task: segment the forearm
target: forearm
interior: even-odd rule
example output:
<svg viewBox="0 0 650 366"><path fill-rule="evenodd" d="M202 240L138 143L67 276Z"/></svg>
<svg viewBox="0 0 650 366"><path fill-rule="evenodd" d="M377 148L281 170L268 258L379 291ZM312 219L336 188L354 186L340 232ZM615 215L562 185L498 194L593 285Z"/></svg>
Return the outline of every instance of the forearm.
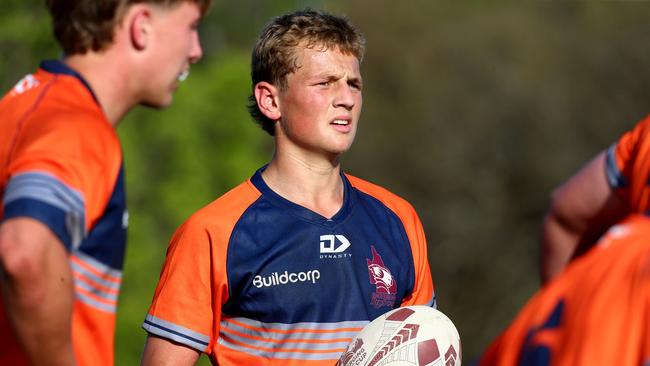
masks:
<svg viewBox="0 0 650 366"><path fill-rule="evenodd" d="M71 365L75 364L71 338L71 321L74 295L73 280L65 249L47 228L40 226L30 219L15 219L0 226L0 257L2 265L2 275L1 282L4 307L18 341L33 365Z"/></svg>
<svg viewBox="0 0 650 366"><path fill-rule="evenodd" d="M544 284L548 282L558 275L566 266L573 256L578 246L580 236L580 232L565 225L552 213L548 213L545 217L542 228L541 248L540 259L540 273L541 283Z"/></svg>
<svg viewBox="0 0 650 366"><path fill-rule="evenodd" d="M559 273L572 259L593 245L600 235L613 223L622 217L629 210L625 202L618 198L608 183L605 171L605 165L606 155L603 151L588 163L572 177L553 192L550 202L549 209L544 219L542 230L540 261L540 271L542 283L546 283Z"/></svg>

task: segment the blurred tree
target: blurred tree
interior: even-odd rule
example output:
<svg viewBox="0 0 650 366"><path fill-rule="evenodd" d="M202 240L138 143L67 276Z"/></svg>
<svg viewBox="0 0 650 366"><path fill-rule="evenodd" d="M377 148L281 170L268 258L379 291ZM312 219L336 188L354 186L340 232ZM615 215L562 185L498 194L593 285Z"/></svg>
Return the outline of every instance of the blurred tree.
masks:
<svg viewBox="0 0 650 366"><path fill-rule="evenodd" d="M60 50L53 40L50 29L51 25L46 8L41 1L31 0L4 0L2 6L3 10L0 14L0 91L3 93L10 88L24 75L33 71L40 59L46 57L55 58Z"/></svg>

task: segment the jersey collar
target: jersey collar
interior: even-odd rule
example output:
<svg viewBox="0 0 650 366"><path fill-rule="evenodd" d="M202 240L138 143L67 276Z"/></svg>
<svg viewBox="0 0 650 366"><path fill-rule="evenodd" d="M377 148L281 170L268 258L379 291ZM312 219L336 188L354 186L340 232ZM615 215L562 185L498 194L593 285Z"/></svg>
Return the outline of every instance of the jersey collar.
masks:
<svg viewBox="0 0 650 366"><path fill-rule="evenodd" d="M86 80L77 72L60 60L45 60L40 63L40 68L48 72L55 74L61 74L71 76L77 78L85 87L90 93L97 104L100 105L92 89Z"/></svg>
<svg viewBox="0 0 650 366"><path fill-rule="evenodd" d="M262 193L263 199L267 200L276 206L286 211L312 222L327 226L334 226L344 220L348 215L351 209L351 196L354 192L348 179L341 171L340 175L344 186L344 195L342 207L331 219L325 217L307 208L290 201L273 191L263 180L261 173L266 169L267 164L256 171L249 181Z"/></svg>

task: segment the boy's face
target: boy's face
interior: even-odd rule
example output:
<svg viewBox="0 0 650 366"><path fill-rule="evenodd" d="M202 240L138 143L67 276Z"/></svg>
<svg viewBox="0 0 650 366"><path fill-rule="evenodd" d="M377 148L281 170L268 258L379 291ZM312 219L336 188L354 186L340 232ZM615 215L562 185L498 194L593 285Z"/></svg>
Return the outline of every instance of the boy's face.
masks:
<svg viewBox="0 0 650 366"><path fill-rule="evenodd" d="M200 8L195 2L183 1L178 5L170 7L154 7L154 12L152 18L152 49L149 60L148 87L143 96L143 104L158 107L164 107L170 104L173 98L173 94L178 86L180 75L189 72L190 65L201 59L202 53L197 29L201 16Z"/></svg>
<svg viewBox="0 0 650 366"><path fill-rule="evenodd" d="M286 143L294 147L314 153L335 156L348 150L354 140L362 104L362 82L358 60L355 56L343 54L336 49L321 50L318 46L313 49L301 47L297 50L298 69L287 76L287 88L279 93L278 103L281 116L279 124L278 143Z"/></svg>

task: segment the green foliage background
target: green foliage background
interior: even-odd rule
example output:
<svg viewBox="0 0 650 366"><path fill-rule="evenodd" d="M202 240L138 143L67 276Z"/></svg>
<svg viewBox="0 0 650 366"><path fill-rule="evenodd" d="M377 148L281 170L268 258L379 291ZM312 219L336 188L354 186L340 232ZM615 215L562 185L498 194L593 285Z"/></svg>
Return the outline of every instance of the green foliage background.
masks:
<svg viewBox="0 0 650 366"><path fill-rule="evenodd" d="M306 5L348 15L367 37L367 53L362 66L364 78L364 111L356 144L344 159L344 169L391 189L411 201L422 217L429 244L429 255L440 308L452 318L461 332L465 360L470 361L509 321L537 287L537 233L551 190L583 163L649 112L650 82L649 2L594 2L424 1L397 2L384 0L333 1L216 1L201 27L205 57L181 87L172 106L163 112L136 108L118 128L124 146L130 216L129 240L116 336L117 365L132 365L138 362L146 334L139 328L150 301L171 232L189 215L249 176L271 156L271 141L249 118L244 107L249 90L249 51L258 32L271 17ZM50 23L43 3L33 0L4 0L0 21L0 88L6 92L23 75L34 70L41 58L56 58L60 53L50 33Z"/></svg>

